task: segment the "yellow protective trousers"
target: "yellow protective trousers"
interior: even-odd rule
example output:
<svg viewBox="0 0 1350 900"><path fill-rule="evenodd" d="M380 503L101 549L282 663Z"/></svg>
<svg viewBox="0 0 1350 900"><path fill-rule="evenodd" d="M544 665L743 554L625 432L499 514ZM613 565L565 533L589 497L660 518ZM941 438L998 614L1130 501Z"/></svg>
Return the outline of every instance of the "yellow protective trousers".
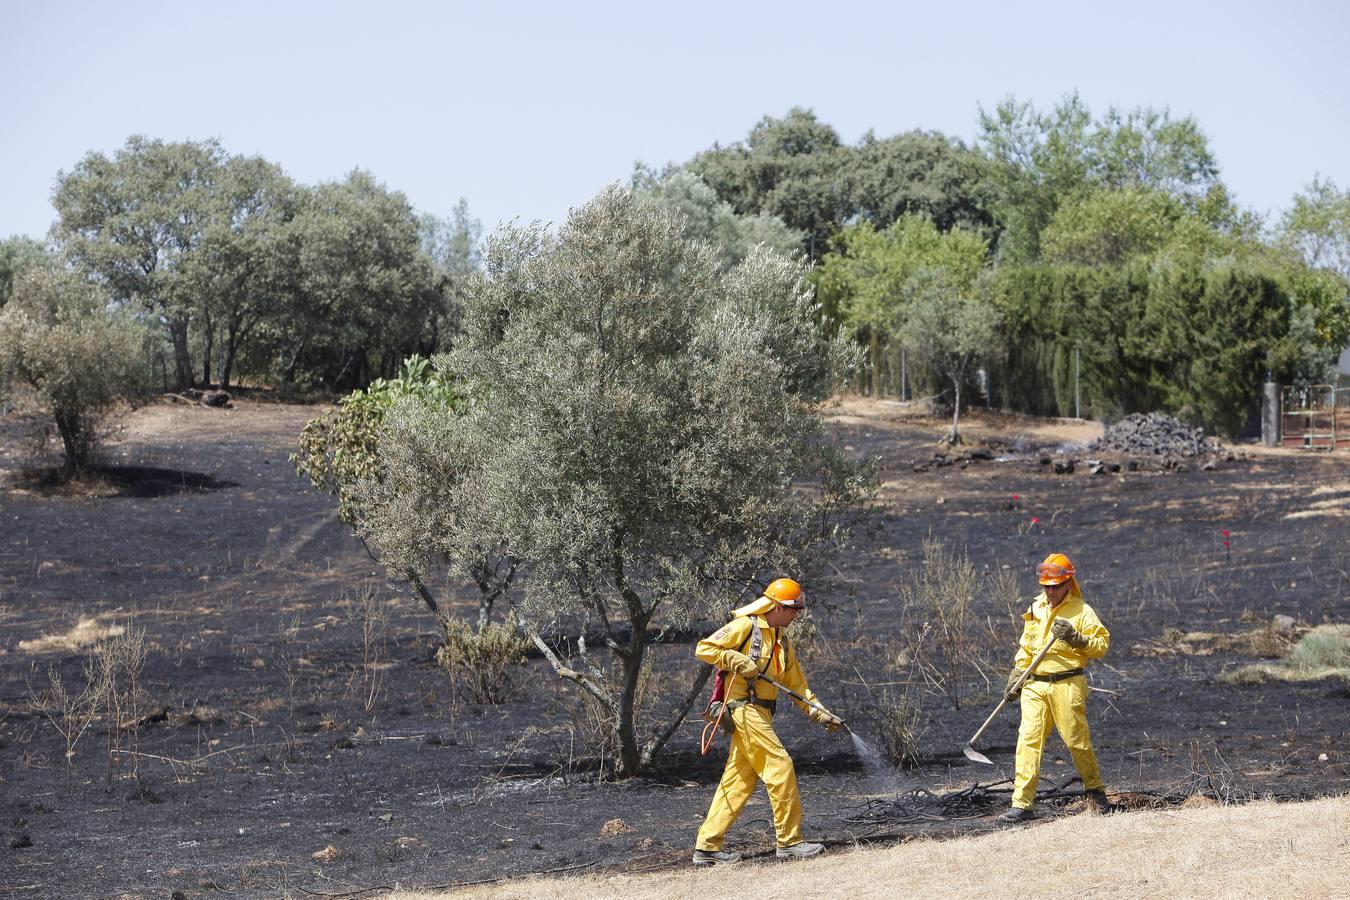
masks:
<svg viewBox="0 0 1350 900"><path fill-rule="evenodd" d="M726 766L705 820L698 833L696 849L708 851L721 851L724 838L753 793L759 780L763 781L769 796L778 846L787 847L803 841L801 830L802 810L793 762L772 727L772 717L765 708L745 704L728 711L735 725Z"/></svg>
<svg viewBox="0 0 1350 900"><path fill-rule="evenodd" d="M1084 674L1056 682L1027 681L1021 692L1021 718L1015 760L1015 775L1012 806L1028 810L1034 805L1044 744L1054 726L1067 746L1086 790L1100 790L1104 788L1096 755L1091 745L1090 732L1086 716L1087 680Z"/></svg>

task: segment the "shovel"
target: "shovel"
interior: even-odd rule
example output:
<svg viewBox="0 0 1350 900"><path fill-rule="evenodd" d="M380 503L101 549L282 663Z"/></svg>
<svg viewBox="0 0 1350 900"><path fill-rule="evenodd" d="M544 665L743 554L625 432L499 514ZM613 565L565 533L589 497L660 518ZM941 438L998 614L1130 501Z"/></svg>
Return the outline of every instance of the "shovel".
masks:
<svg viewBox="0 0 1350 900"><path fill-rule="evenodd" d="M964 747L964 754L970 761L990 765L994 765L992 761L974 749L974 744L1008 702L1008 695L1021 689L1034 672L1037 666L1048 652L1057 639L1052 637L1036 655L1022 675L1011 688L1005 691L1003 697L997 706Z"/></svg>
<svg viewBox="0 0 1350 900"><path fill-rule="evenodd" d="M777 682L769 676L761 674L757 676L792 697L803 703L838 720L844 729L852 733L851 728L839 717L822 706L807 699L798 693Z"/></svg>

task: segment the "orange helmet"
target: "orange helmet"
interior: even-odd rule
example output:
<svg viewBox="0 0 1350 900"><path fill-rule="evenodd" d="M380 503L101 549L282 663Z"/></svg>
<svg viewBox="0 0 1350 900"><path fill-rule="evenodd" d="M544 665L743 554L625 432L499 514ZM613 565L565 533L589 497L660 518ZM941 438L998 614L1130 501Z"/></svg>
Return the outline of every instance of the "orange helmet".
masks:
<svg viewBox="0 0 1350 900"><path fill-rule="evenodd" d="M797 609L803 608L805 604L802 589L798 582L789 578L779 578L770 583L764 592L764 596L774 601L779 605Z"/></svg>
<svg viewBox="0 0 1350 900"><path fill-rule="evenodd" d="M1076 573L1072 563L1067 556L1061 553L1051 553L1042 563L1037 566L1037 573L1040 584L1053 586L1062 584L1073 579Z"/></svg>

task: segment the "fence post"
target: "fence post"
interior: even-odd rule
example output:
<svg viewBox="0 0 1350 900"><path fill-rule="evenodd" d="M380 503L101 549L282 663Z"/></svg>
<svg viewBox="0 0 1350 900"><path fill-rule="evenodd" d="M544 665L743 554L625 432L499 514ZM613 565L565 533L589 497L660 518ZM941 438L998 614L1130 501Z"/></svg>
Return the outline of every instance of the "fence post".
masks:
<svg viewBox="0 0 1350 900"><path fill-rule="evenodd" d="M1262 444L1269 447L1279 446L1281 442L1281 428L1280 389L1278 384L1268 380L1263 386L1261 421L1261 432Z"/></svg>

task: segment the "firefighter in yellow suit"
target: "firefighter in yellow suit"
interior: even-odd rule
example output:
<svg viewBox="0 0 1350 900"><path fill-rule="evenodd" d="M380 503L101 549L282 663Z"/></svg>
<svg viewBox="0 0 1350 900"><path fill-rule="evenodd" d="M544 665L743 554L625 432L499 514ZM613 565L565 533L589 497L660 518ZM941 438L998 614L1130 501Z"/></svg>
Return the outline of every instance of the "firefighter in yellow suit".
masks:
<svg viewBox="0 0 1350 900"><path fill-rule="evenodd" d="M1023 615L1024 626L1013 669L1008 678L1009 700L1020 694L1021 718L1016 753L1012 808L998 818L1007 823L1032 819L1043 748L1052 728L1056 728L1070 751L1090 803L1100 812L1110 811L1086 716L1087 681L1085 670L1090 660L1103 658L1109 647L1109 633L1091 607L1084 602L1072 562L1062 553L1051 553L1036 570L1043 589ZM1055 643L1019 691L1013 690L1017 681L1048 640Z"/></svg>
<svg viewBox="0 0 1350 900"><path fill-rule="evenodd" d="M782 633L806 604L799 583L782 577L769 585L761 599L734 611L733 620L697 645L695 657L727 672L726 713L734 724L727 764L704 822L699 830L693 857L694 865L737 862L741 854L722 850L724 837L738 817L760 780L764 782L771 804L779 859L809 858L823 852L823 845L804 841L801 831L802 811L793 762L772 727L779 689L757 677L764 674L819 706L802 673L796 657ZM840 719L822 708L815 708L793 698L799 707L813 720L835 733L843 725Z"/></svg>

